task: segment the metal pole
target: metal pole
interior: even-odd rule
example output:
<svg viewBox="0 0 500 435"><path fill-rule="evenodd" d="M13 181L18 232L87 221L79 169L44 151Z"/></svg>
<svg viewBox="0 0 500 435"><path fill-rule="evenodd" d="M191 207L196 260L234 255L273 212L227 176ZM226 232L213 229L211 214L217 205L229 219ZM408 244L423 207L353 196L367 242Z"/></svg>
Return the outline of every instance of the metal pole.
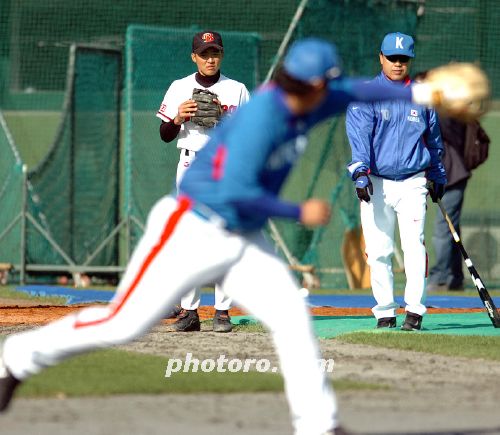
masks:
<svg viewBox="0 0 500 435"><path fill-rule="evenodd" d="M284 37L278 50L277 54L273 63L265 79L265 82L268 82L272 76L273 73L278 64L281 60L284 54L289 42L296 27L300 20L309 0L302 0L299 5L294 16Z"/></svg>
<svg viewBox="0 0 500 435"><path fill-rule="evenodd" d="M26 279L26 234L27 202L27 168L26 164L23 164L22 169L22 210L21 223L20 246L20 284L24 286Z"/></svg>

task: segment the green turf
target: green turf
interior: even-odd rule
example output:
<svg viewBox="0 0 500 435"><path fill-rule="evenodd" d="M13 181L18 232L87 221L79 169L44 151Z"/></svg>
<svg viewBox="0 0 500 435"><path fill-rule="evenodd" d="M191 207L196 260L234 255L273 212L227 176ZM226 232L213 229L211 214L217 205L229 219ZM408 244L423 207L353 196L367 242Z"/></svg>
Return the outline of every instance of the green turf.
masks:
<svg viewBox="0 0 500 435"><path fill-rule="evenodd" d="M61 305L66 304L67 298L63 297L52 297L33 296L27 293L16 291L15 288L17 286L10 285L5 286L0 286L0 298L37 301L41 304L49 305Z"/></svg>
<svg viewBox="0 0 500 435"><path fill-rule="evenodd" d="M178 394L257 392L276 392L283 391L283 383L281 375L274 373L260 373L255 371L231 373L227 371L223 373L215 371L204 373L200 368L197 372L175 373L166 379L165 375L168 359L163 357L109 349L78 356L66 361L57 366L49 368L24 382L19 389L19 395L24 397L97 396L106 396L116 394ZM371 390L388 389L386 385L354 381L347 379L339 379L333 383L337 390Z"/></svg>
<svg viewBox="0 0 500 435"><path fill-rule="evenodd" d="M478 336L495 336L500 337L500 329L494 329L488 317L484 312L479 313L441 314L429 314L425 316L423 324L423 330L417 333L422 334L469 335ZM375 321L372 316L313 316L313 324L316 335L320 338L332 338L346 333L363 331L380 332L374 329ZM237 325L242 324L247 324L251 325L256 323L253 317L249 316L232 316L232 322ZM395 328L394 333L408 334L409 333ZM398 324L402 323L404 319L404 314L398 317Z"/></svg>
<svg viewBox="0 0 500 435"><path fill-rule="evenodd" d="M395 333L391 331L373 333L364 331L345 334L338 337L338 340L344 342L375 346L380 347L415 351L456 357L481 358L500 361L500 336L490 336L486 337L478 336L456 336L433 334L434 335L415 333Z"/></svg>

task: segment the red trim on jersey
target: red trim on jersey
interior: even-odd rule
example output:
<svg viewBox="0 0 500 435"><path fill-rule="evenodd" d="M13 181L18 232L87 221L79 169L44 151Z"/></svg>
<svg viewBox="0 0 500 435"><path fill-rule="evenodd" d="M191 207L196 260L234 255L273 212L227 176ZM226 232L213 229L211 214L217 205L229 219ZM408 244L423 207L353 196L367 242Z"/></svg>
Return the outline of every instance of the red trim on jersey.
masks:
<svg viewBox="0 0 500 435"><path fill-rule="evenodd" d="M170 122L174 120L172 119L159 111L157 113L159 116L160 114L162 118L164 118L168 119L168 122Z"/></svg>
<svg viewBox="0 0 500 435"><path fill-rule="evenodd" d="M127 290L122 294L120 299L112 303L111 312L105 317L91 321L85 322L76 321L73 328L92 326L106 322L110 320L120 311L135 289L151 264L161 250L166 244L184 213L191 208L192 202L188 197L183 196L179 196L177 209L171 214L162 232L159 240L152 248L148 255L147 255L136 276Z"/></svg>
<svg viewBox="0 0 500 435"><path fill-rule="evenodd" d="M219 145L216 151L215 156L213 160L212 176L215 180L219 180L222 178L224 171L224 166L227 155L227 148L223 145Z"/></svg>

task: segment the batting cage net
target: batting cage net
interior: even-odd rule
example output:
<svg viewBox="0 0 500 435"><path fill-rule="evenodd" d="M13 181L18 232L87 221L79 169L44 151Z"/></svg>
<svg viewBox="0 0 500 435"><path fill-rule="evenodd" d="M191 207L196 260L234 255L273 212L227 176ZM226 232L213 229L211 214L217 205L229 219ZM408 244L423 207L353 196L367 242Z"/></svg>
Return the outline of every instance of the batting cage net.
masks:
<svg viewBox="0 0 500 435"><path fill-rule="evenodd" d="M7 175L3 189L2 207L7 207L10 213L2 213L2 221L11 226L10 237L0 240L1 261L25 262L29 272L65 271L70 266L80 265L91 266L116 265L118 261L118 238L109 237L118 223L120 107L121 71L122 64L120 51L72 45L69 50L66 89L59 125L52 144L43 159L27 173L27 178L16 177L22 164L13 143L6 140L5 152L10 151L11 169L1 173ZM3 132L7 140L7 126Z"/></svg>
<svg viewBox="0 0 500 435"><path fill-rule="evenodd" d="M222 33L225 49L222 72L254 89L269 77L289 42L307 36L321 36L336 43L343 59L345 73L371 77L379 72L378 53L385 32L401 31L416 37L416 58L412 65L413 74L453 60L479 62L491 79L494 97L499 98L500 52L497 48L500 37L500 3L477 0L289 0L237 2L218 0L191 1L123 0L118 4L94 0L68 1L3 0L0 9L0 125L0 260L26 265L60 265L72 270L77 266L111 267L124 265L143 228L148 211L156 199L172 190L179 155L174 142L166 145L159 139L159 119L154 116L171 81L195 71L190 58L192 35L199 30L212 29ZM281 253L290 260L314 265L323 288L343 288L353 284L347 280L343 265L348 261L362 267L363 255L359 233L359 207L345 167L351 156L342 116L321 124L310 133L310 146L284 188L284 197L298 202L313 196L331 199L334 219L328 227L312 231L294 223L275 220L267 232ZM488 283L500 283L499 251L500 247L500 205L494 200L498 189L494 174L500 154L492 145L489 160L475 171L467 189L462 221L462 233L467 250ZM494 109L481 121L494 143L500 138L499 113ZM430 207L426 227L427 248L433 262L432 228L436 207ZM71 65L71 46L108 47L100 52L81 49ZM28 165L27 181L23 184L23 163ZM403 266L396 254L395 265ZM27 194L23 207L23 185Z"/></svg>

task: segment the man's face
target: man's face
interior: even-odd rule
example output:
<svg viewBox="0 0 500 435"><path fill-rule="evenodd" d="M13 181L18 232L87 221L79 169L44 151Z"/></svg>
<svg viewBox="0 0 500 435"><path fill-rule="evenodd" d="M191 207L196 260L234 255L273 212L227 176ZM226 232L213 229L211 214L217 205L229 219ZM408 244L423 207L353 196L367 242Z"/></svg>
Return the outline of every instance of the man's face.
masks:
<svg viewBox="0 0 500 435"><path fill-rule="evenodd" d="M223 52L215 48L211 47L198 54L192 53L191 56L194 63L196 63L199 73L204 76L213 76L219 71L221 64L223 56Z"/></svg>
<svg viewBox="0 0 500 435"><path fill-rule="evenodd" d="M399 81L403 80L407 77L409 73L410 63L411 62L409 57L400 55L394 55L386 56L380 53L380 62L384 73L390 80L395 81Z"/></svg>

